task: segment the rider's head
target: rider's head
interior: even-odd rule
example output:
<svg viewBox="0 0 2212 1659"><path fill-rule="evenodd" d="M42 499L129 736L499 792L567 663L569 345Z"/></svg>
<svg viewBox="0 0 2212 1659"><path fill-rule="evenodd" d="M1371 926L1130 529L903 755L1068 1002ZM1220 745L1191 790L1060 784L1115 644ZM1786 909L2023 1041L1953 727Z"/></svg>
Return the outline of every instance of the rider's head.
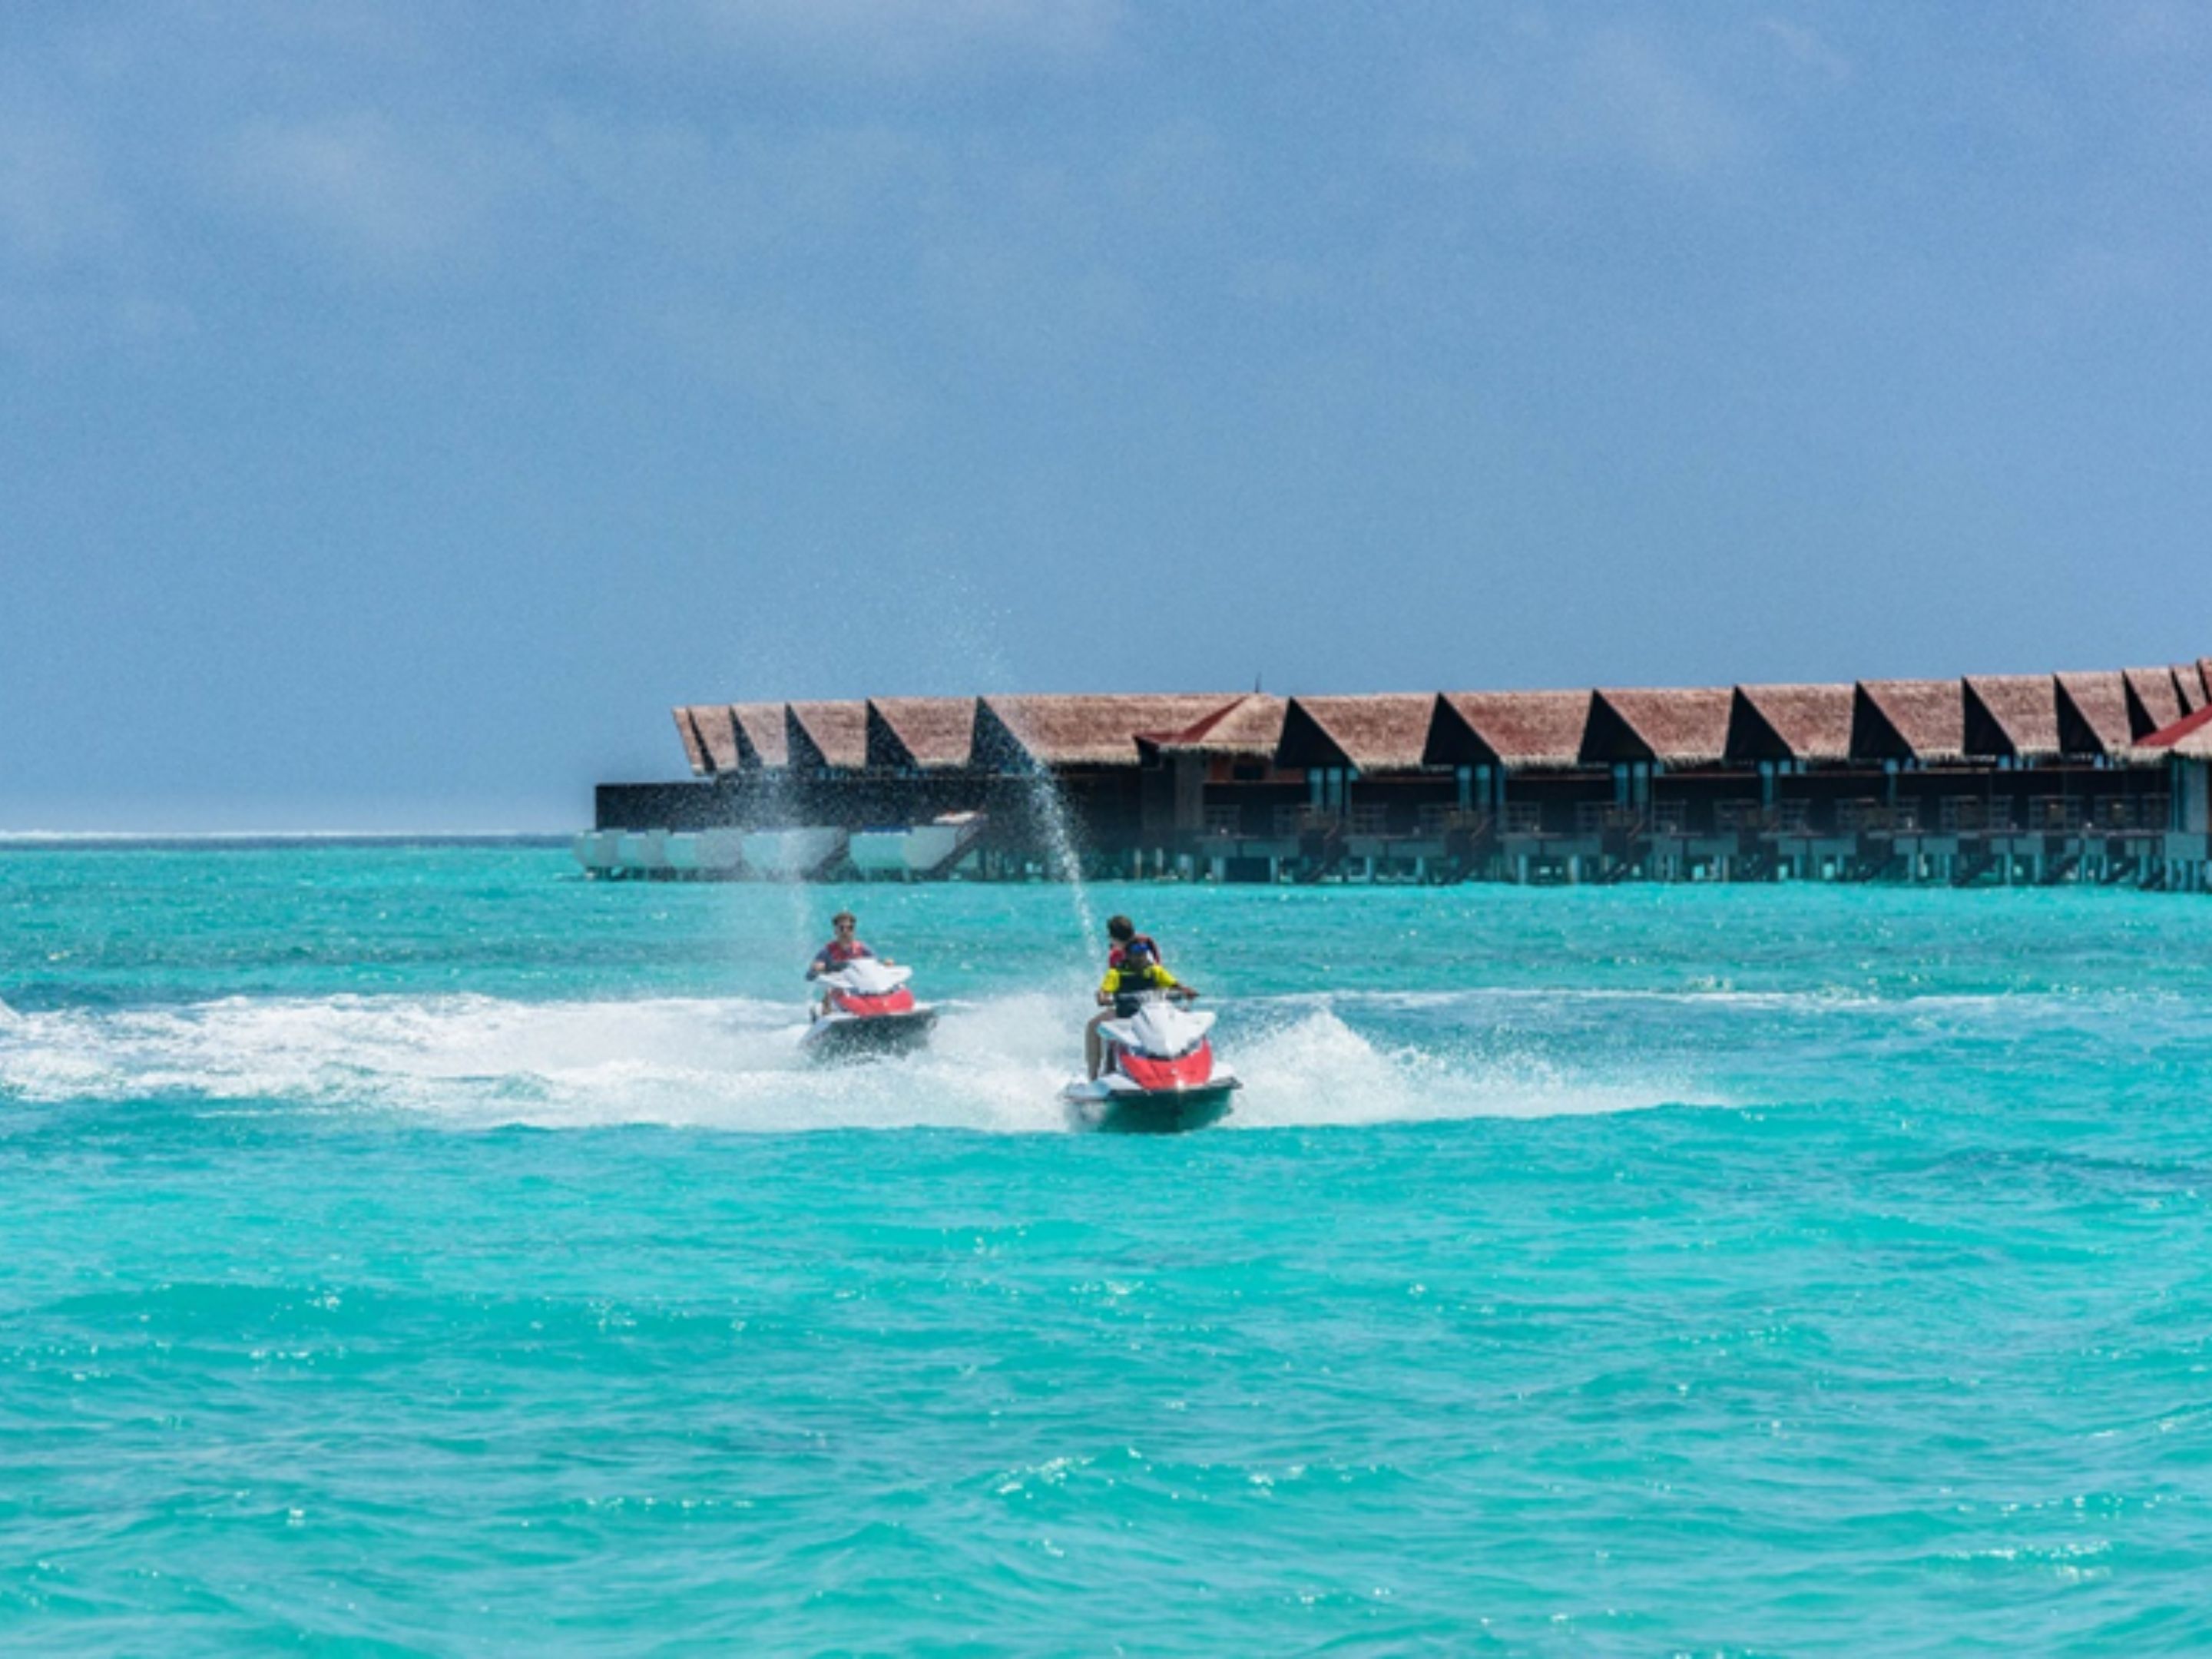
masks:
<svg viewBox="0 0 2212 1659"><path fill-rule="evenodd" d="M1133 939L1124 946L1123 962L1126 968L1140 970L1152 967L1156 960L1152 946L1147 939Z"/></svg>
<svg viewBox="0 0 2212 1659"><path fill-rule="evenodd" d="M1133 921L1126 915L1116 915L1109 918L1107 923L1107 928L1110 939L1125 945L1135 937L1135 930Z"/></svg>
<svg viewBox="0 0 2212 1659"><path fill-rule="evenodd" d="M854 932L857 925L855 916L850 911L840 911L832 917L832 925L834 932L840 935L848 934Z"/></svg>

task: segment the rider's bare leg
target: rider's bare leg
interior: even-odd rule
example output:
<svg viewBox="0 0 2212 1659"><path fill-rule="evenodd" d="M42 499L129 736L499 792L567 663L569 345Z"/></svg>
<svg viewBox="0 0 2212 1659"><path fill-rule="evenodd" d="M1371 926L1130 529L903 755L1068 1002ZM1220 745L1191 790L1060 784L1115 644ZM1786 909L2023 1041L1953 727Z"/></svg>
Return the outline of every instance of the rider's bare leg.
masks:
<svg viewBox="0 0 2212 1659"><path fill-rule="evenodd" d="M1103 1062L1103 1040L1099 1033L1099 1027L1109 1015L1110 1010L1102 1010L1087 1023L1085 1037L1087 1075L1093 1081L1098 1077Z"/></svg>

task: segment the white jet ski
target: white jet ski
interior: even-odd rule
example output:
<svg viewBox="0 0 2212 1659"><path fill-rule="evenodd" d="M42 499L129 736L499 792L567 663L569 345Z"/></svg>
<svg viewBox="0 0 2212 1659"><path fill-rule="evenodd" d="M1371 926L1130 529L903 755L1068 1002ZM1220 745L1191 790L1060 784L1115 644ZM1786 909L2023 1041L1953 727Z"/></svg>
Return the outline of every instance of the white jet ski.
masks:
<svg viewBox="0 0 2212 1659"><path fill-rule="evenodd" d="M908 984L912 969L888 966L873 957L863 957L817 979L824 990L824 1005L801 1038L801 1051L817 1060L840 1060L900 1054L910 1052L925 1043L938 1016L935 1006L917 1002Z"/></svg>
<svg viewBox="0 0 2212 1659"><path fill-rule="evenodd" d="M1116 1000L1115 1018L1100 1025L1105 1055L1099 1078L1071 1081L1060 1093L1085 1127L1127 1133L1173 1133L1206 1127L1224 1116L1242 1081L1228 1068L1217 1064L1209 1035L1217 1016L1182 1007L1172 993L1149 992Z"/></svg>

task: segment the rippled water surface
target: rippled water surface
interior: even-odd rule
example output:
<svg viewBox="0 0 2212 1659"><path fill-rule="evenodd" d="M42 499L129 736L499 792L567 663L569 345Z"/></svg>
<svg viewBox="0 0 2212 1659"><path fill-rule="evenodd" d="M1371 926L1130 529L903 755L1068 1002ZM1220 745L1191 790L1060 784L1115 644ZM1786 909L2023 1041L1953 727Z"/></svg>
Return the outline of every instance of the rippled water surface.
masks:
<svg viewBox="0 0 2212 1659"><path fill-rule="evenodd" d="M1790 1653L2185 1652L2212 1643L2212 906L2136 893L1780 889L1097 890L1093 908L1132 910L1220 1012L1219 1043L1249 1086L1218 1129L1157 1139L1074 1133L1053 1097L1076 1057L1093 962L1066 889L969 885L833 890L587 884L546 849L322 848L0 850L0 1649L58 1652ZM949 1009L927 1054L827 1073L799 1060L800 970L840 902Z"/></svg>

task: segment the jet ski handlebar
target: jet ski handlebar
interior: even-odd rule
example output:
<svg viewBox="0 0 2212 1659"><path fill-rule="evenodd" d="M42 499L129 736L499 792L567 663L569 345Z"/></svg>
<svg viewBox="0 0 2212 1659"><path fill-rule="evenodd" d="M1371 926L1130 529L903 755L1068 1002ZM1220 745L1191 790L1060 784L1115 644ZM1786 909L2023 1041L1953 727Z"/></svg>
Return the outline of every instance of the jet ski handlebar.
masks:
<svg viewBox="0 0 2212 1659"><path fill-rule="evenodd" d="M1179 985L1169 989L1119 993L1115 996L1114 1007L1116 1018L1129 1018L1143 1006L1154 1002L1175 1000L1188 1001L1195 1000L1200 994L1194 988Z"/></svg>

